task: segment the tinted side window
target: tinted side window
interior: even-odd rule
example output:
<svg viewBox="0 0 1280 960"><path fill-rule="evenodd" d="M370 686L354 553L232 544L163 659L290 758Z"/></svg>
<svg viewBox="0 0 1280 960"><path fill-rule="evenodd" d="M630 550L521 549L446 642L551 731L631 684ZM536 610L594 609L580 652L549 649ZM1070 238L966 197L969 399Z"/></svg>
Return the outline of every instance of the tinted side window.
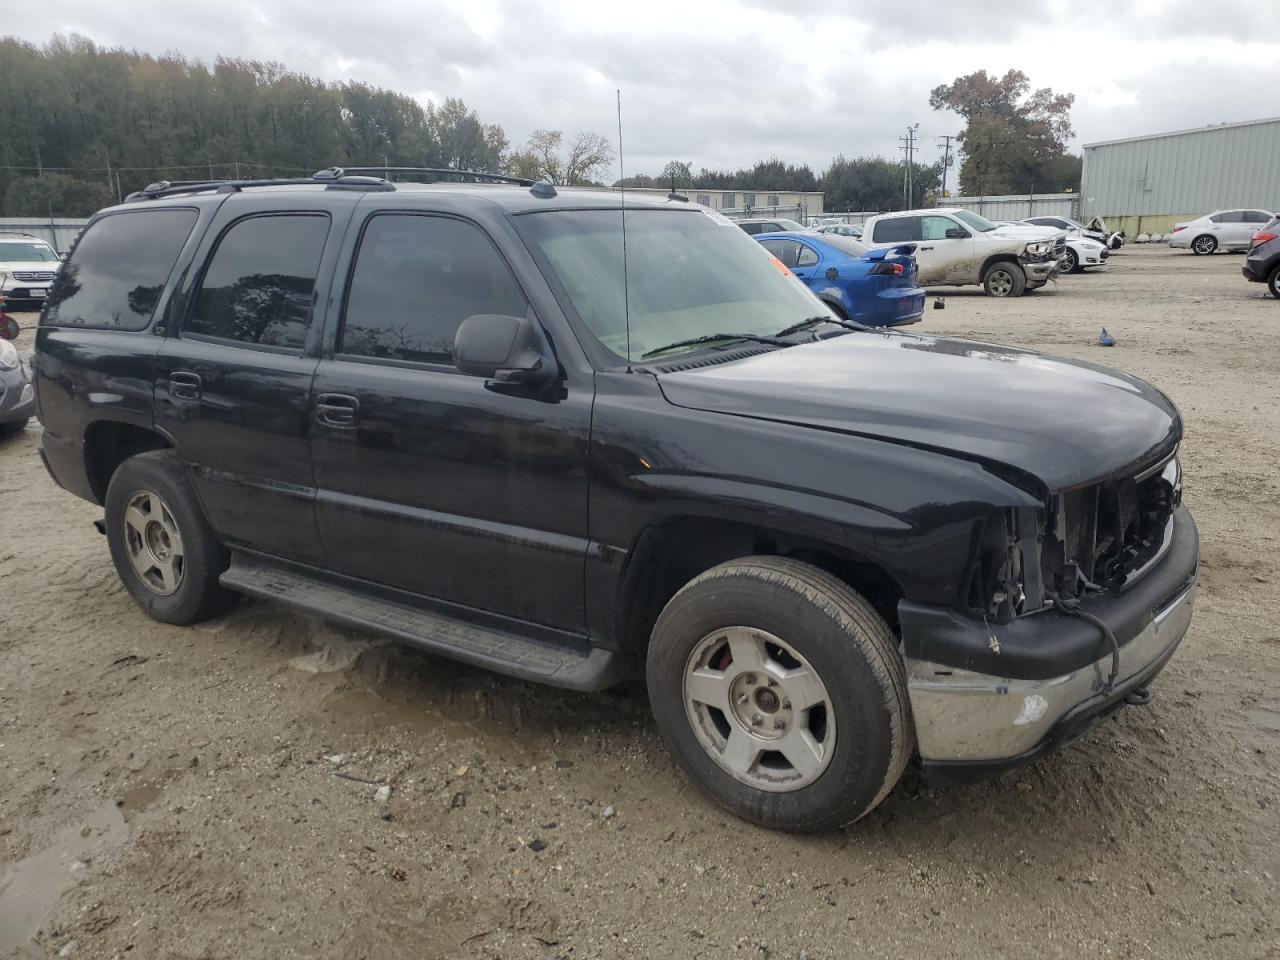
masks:
<svg viewBox="0 0 1280 960"><path fill-rule="evenodd" d="M173 266L197 219L195 210L165 209L109 215L94 222L79 239L69 261L63 264L50 291L43 323L51 325L71 325L139 331L148 325Z"/></svg>
<svg viewBox="0 0 1280 960"><path fill-rule="evenodd" d="M327 215L258 216L236 222L222 237L210 260L183 334L298 350L302 350L312 312L313 290L329 226Z"/></svg>
<svg viewBox="0 0 1280 960"><path fill-rule="evenodd" d="M763 246L789 268L797 266L800 253L800 244L794 240L779 239L760 241Z"/></svg>
<svg viewBox="0 0 1280 960"><path fill-rule="evenodd" d="M342 354L432 363L452 363L453 342L457 329L466 318L478 314L526 315L529 308L517 281L489 238L476 225L445 217L404 214L380 214L370 219L360 243L348 294L338 352Z"/></svg>
<svg viewBox="0 0 1280 960"><path fill-rule="evenodd" d="M799 247L797 266L809 266L817 263L819 258L816 252L812 249L803 244L797 244Z"/></svg>
<svg viewBox="0 0 1280 960"><path fill-rule="evenodd" d="M875 224L873 241L877 243L884 242L894 242L917 241L921 239L920 232L920 217L898 217L879 221Z"/></svg>
<svg viewBox="0 0 1280 960"><path fill-rule="evenodd" d="M1245 211L1244 216L1245 222L1262 223L1268 222L1271 218L1269 214L1261 211Z"/></svg>
<svg viewBox="0 0 1280 960"><path fill-rule="evenodd" d="M739 226L749 235L755 236L762 232L762 224L758 223L740 223Z"/></svg>

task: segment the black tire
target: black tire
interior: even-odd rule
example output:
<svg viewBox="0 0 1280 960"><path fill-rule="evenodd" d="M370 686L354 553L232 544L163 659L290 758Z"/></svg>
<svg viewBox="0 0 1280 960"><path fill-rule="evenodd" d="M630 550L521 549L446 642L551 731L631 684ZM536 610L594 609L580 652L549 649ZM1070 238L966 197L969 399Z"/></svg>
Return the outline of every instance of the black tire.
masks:
<svg viewBox="0 0 1280 960"><path fill-rule="evenodd" d="M218 577L228 567L229 555L210 527L191 487L181 460L172 450L162 450L139 454L124 461L111 476L105 503L105 518L109 549L119 577L134 600L154 619L162 622L185 625L209 618L225 609L236 596L221 586ZM125 511L140 494L152 494L158 498L179 535L181 564L176 589L166 595L142 577L131 559L130 535L126 530Z"/></svg>
<svg viewBox="0 0 1280 960"><path fill-rule="evenodd" d="M1075 251L1068 247L1065 252L1062 265L1061 272L1067 274L1080 272L1083 268Z"/></svg>
<svg viewBox="0 0 1280 960"><path fill-rule="evenodd" d="M2 424L0 424L0 436L6 437L16 435L24 431L29 422L29 418L23 418L23 419Z"/></svg>
<svg viewBox="0 0 1280 960"><path fill-rule="evenodd" d="M1017 297L1026 292L1026 276L1020 265L1011 261L998 261L987 268L983 276L983 285L987 295L995 297Z"/></svg>
<svg viewBox="0 0 1280 960"><path fill-rule="evenodd" d="M1267 283L1268 289L1273 297L1280 299L1280 263L1270 273Z"/></svg>
<svg viewBox="0 0 1280 960"><path fill-rule="evenodd" d="M773 829L805 833L834 829L862 817L879 804L899 780L915 745L905 674L894 635L868 602L838 578L808 564L786 558L755 556L719 565L694 578L671 599L655 623L647 658L648 691L656 723L676 761L711 799L744 820ZM717 632L738 626L784 638L824 685L832 713L834 744L825 765L810 782L780 791L756 787L731 773L702 741L685 699L685 678L695 656ZM752 729L721 711L727 753L729 737ZM811 723L812 709L795 714ZM766 753L751 762L764 769ZM728 677L734 669L730 661L722 675Z"/></svg>
<svg viewBox="0 0 1280 960"><path fill-rule="evenodd" d="M1209 255L1215 253L1218 247L1218 241L1211 235L1201 235L1193 239L1191 246L1191 250L1197 255Z"/></svg>

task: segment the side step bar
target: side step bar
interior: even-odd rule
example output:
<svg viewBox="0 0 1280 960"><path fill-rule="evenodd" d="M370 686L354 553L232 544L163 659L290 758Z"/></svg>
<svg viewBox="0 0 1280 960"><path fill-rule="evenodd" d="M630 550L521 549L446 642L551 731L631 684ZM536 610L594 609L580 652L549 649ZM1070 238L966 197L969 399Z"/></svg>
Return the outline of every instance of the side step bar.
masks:
<svg viewBox="0 0 1280 960"><path fill-rule="evenodd" d="M613 651L593 646L586 652L538 642L508 631L472 624L432 610L372 596L347 585L326 580L296 569L234 550L230 566L219 579L229 589L319 615L327 620L388 635L427 651L518 678L572 690L587 691L602 690L628 679L624 659Z"/></svg>

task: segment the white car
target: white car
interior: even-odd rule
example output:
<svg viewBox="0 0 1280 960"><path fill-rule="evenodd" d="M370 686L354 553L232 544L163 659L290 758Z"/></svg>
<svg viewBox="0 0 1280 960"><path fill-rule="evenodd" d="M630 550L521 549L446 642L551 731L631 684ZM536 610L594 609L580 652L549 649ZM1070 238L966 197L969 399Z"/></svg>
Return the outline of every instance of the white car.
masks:
<svg viewBox="0 0 1280 960"><path fill-rule="evenodd" d="M916 244L915 255L918 267L918 281L923 287L982 284L989 295L997 297L1017 296L1042 286L1058 275L1065 250L1064 232L1026 224L997 224L969 210L954 208L935 208L882 214L869 218L864 225L863 242L877 247L912 242Z"/></svg>
<svg viewBox="0 0 1280 960"><path fill-rule="evenodd" d="M1249 250L1252 235L1274 217L1273 213L1264 210L1249 208L1218 211L1191 221L1175 225L1167 243L1173 248L1188 248L1198 255L1211 254L1219 250Z"/></svg>
<svg viewBox="0 0 1280 960"><path fill-rule="evenodd" d="M60 263L59 254L46 242L36 237L24 235L0 234L0 293L7 297L11 307L17 306L14 301L43 302L47 295Z"/></svg>
<svg viewBox="0 0 1280 960"><path fill-rule="evenodd" d="M1038 215L1017 221L1021 223L1064 230L1069 238L1075 236L1084 237L1102 243L1112 249L1118 249L1123 243L1123 239L1119 234L1091 228L1070 217L1045 215Z"/></svg>
<svg viewBox="0 0 1280 960"><path fill-rule="evenodd" d="M1081 272L1087 268L1100 268L1106 266L1110 252L1108 245L1091 238L1080 236L1067 236L1062 260L1061 271L1064 274Z"/></svg>

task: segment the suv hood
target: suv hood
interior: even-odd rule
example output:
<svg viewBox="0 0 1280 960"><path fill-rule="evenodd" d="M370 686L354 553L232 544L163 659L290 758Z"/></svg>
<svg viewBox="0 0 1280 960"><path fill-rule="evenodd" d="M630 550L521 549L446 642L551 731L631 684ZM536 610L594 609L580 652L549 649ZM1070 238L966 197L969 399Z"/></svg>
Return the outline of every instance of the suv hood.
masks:
<svg viewBox="0 0 1280 960"><path fill-rule="evenodd" d="M912 334L850 333L734 361L675 372L658 372L659 384L669 402L682 407L797 424L923 447L1013 468L1037 478L1052 492L1114 476L1174 450L1183 430L1177 409L1161 392L1137 378L1090 364L1002 346Z"/></svg>

